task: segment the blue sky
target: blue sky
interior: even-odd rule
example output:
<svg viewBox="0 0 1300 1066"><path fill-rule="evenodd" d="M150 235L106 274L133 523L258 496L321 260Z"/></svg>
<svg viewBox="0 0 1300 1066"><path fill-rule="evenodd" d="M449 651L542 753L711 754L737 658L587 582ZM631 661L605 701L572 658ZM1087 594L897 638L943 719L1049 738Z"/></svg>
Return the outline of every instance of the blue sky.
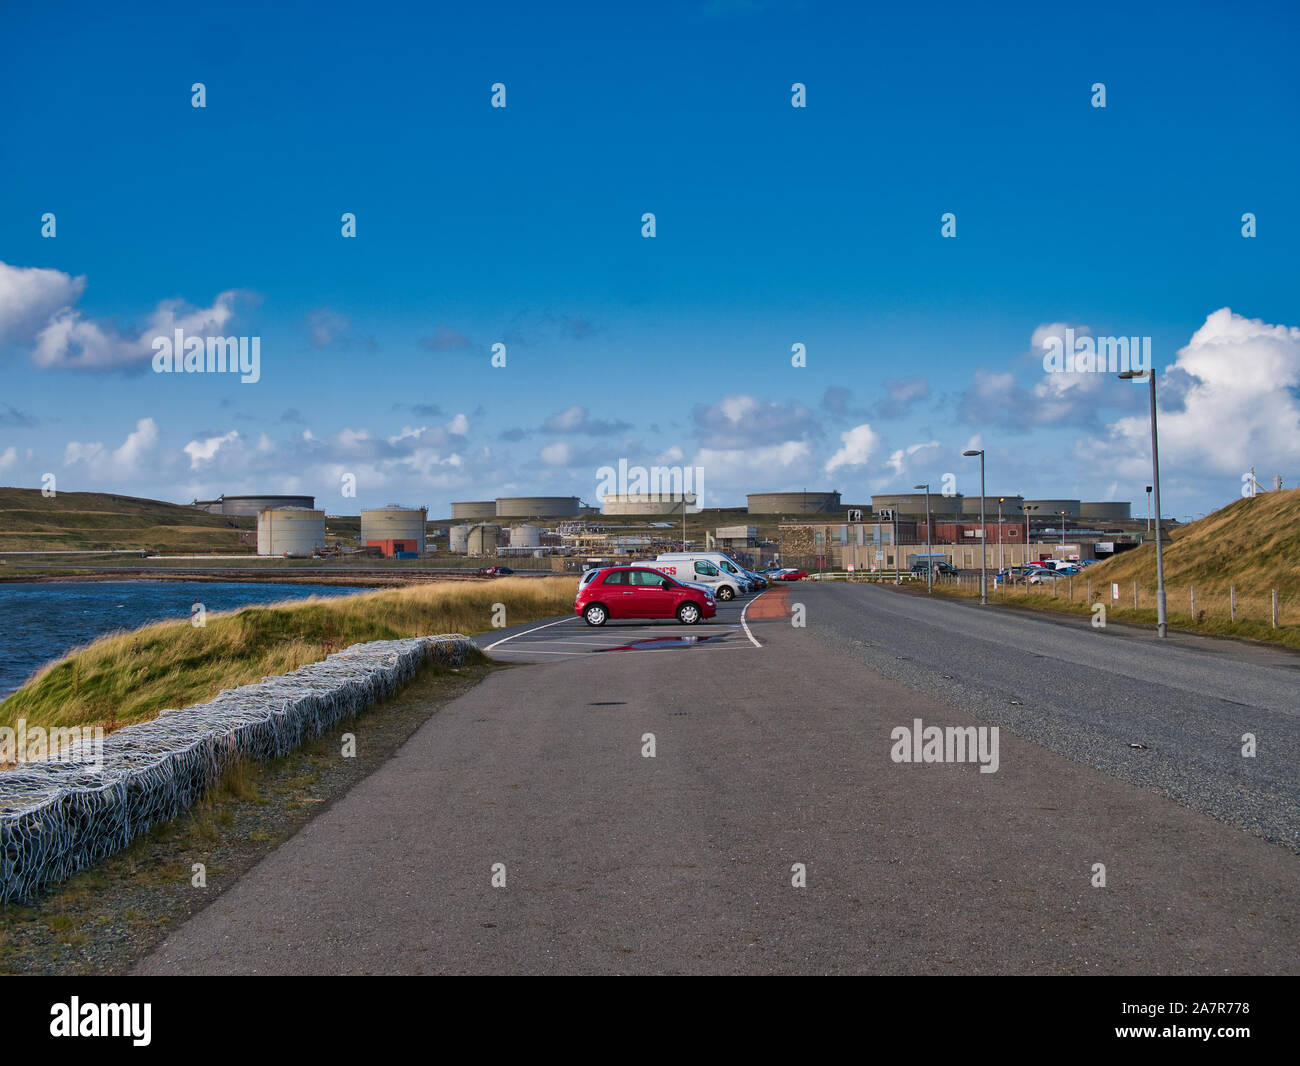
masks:
<svg viewBox="0 0 1300 1066"><path fill-rule="evenodd" d="M979 492L965 446L988 448L989 492L1141 501L1148 476L1144 390L1103 375L1045 375L1040 342L1068 324L1097 336L1150 336L1159 369L1166 513L1195 516L1237 497L1244 468L1300 480L1300 223L1296 205L1299 18L1291 4L1070 7L938 5L875 11L848 4L712 3L496 5L479 13L429 6L265 6L8 9L0 62L7 131L0 148L0 484L37 485L51 471L62 489L124 492L177 500L237 491L310 491L331 512L401 500L447 514L449 501L534 491L593 496L602 464L662 462L704 467L707 504L740 505L746 491L836 487L851 501L956 473L959 491ZM201 333L260 337L261 380L153 374L149 338L177 314ZM341 474L357 475L357 501L339 498ZM357 238L340 236L342 213L356 213ZM492 83L506 84L507 107L490 107ZM940 237L943 213L956 214L957 238ZM506 368L489 365L494 342L507 344ZM793 83L807 85L807 108L791 107ZM191 107L192 83L205 83L207 107ZM790 366L793 343L807 346L807 367ZM656 237L641 237L642 213L656 214ZM1241 237L1243 213L1257 216L1257 237ZM1106 108L1091 106L1093 83L1106 84ZM41 237L44 213L56 214L56 237Z"/></svg>

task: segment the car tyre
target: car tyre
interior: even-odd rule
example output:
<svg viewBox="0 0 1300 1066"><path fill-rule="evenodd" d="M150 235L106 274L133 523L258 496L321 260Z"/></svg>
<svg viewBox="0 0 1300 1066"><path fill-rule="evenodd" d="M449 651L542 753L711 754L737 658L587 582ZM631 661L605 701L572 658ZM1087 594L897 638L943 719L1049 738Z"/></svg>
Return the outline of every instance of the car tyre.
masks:
<svg viewBox="0 0 1300 1066"><path fill-rule="evenodd" d="M724 601L730 601L736 596L734 591L730 586L724 585L717 590L717 599Z"/></svg>
<svg viewBox="0 0 1300 1066"><path fill-rule="evenodd" d="M603 604L594 603L588 605L584 610L583 616L586 623L590 626L598 627L604 625L608 618L608 612Z"/></svg>
<svg viewBox="0 0 1300 1066"><path fill-rule="evenodd" d="M677 615L678 621L685 625L694 625L699 623L702 617L702 612L699 606L693 602L684 603L678 608Z"/></svg>

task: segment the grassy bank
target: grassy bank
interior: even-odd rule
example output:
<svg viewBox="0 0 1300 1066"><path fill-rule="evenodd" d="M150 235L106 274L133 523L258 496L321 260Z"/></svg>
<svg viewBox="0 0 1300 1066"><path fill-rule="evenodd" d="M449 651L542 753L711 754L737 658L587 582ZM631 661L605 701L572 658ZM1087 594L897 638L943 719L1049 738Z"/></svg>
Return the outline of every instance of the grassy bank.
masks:
<svg viewBox="0 0 1300 1066"><path fill-rule="evenodd" d="M257 682L265 676L282 674L358 642L454 632L472 635L493 629L494 605L502 603L507 626L571 611L577 582L571 578L505 578L487 582L450 582L391 589L328 600L311 599L208 615L202 628L185 621L158 623L133 631L110 634L42 668L26 685L0 704L0 725L12 725L22 717L30 726L102 726L106 731L155 717L160 710L203 702L224 689Z"/></svg>
<svg viewBox="0 0 1300 1066"><path fill-rule="evenodd" d="M1220 591L1214 588L1166 585L1166 618L1171 628L1211 635L1235 637L1285 645L1300 650L1300 594L1292 589L1278 591L1278 628L1272 628L1272 593ZM1107 619L1155 627L1157 618L1155 589L1133 581L1120 585L1118 600L1114 596L1115 582L1105 582L1082 576L1058 580L1053 587L1019 585L995 587L990 574L988 593L990 601L1043 610L1091 615L1095 604L1104 604ZM947 580L935 586L935 594L978 599L979 577L964 576L961 582ZM1195 588L1195 613L1191 610Z"/></svg>

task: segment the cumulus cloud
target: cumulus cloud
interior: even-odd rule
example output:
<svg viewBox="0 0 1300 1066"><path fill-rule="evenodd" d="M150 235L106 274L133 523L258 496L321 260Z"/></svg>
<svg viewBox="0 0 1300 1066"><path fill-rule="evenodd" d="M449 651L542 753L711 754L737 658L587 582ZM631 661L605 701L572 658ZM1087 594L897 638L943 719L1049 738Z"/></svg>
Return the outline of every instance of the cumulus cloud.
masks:
<svg viewBox="0 0 1300 1066"><path fill-rule="evenodd" d="M878 420L888 420L902 418L909 414L915 405L929 397L930 393L928 380L924 376L899 379L884 379L885 396L871 407L871 416Z"/></svg>
<svg viewBox="0 0 1300 1066"><path fill-rule="evenodd" d="M240 437L237 431L232 430L225 434L207 437L201 440L193 440L184 445L182 450L190 459L190 469L197 469L204 463L212 461L223 446L238 441Z"/></svg>
<svg viewBox="0 0 1300 1066"><path fill-rule="evenodd" d="M825 465L824 470L827 475L842 467L860 467L870 462L880 445L880 438L869 424L862 424L840 434L842 445Z"/></svg>
<svg viewBox="0 0 1300 1066"><path fill-rule="evenodd" d="M10 446L0 453L0 471L5 471L10 469L16 467L18 460L18 455L16 447Z"/></svg>
<svg viewBox="0 0 1300 1066"><path fill-rule="evenodd" d="M915 443L903 449L895 450L886 462L888 469L896 476L901 476L910 471L924 466L926 462L931 461L941 447L940 442L936 440L927 442Z"/></svg>
<svg viewBox="0 0 1300 1066"><path fill-rule="evenodd" d="M1188 473L1206 470L1218 474L1238 475L1253 465L1263 469L1295 469L1300 459L1300 328L1249 319L1224 307L1210 314L1185 347L1178 351L1176 360L1158 384L1161 465ZM1109 426L1108 439L1095 442L1107 451L1132 456L1122 463L1123 473L1141 477L1149 467L1149 420L1145 414L1120 419ZM1180 382L1176 406L1166 404L1159 387L1166 379Z"/></svg>
<svg viewBox="0 0 1300 1066"><path fill-rule="evenodd" d="M732 394L711 405L697 404L692 411L702 447L718 450L739 449L750 447L764 447L793 442L806 443L818 430L817 422L812 412L802 404L773 401L764 402L746 394Z"/></svg>
<svg viewBox="0 0 1300 1066"><path fill-rule="evenodd" d="M551 434L582 434L594 436L605 436L624 432L632 427L629 423L621 421L607 421L592 418L586 408L579 405L574 405L548 417L543 424L542 431Z"/></svg>
<svg viewBox="0 0 1300 1066"><path fill-rule="evenodd" d="M539 454L542 462L549 466L564 466L569 464L572 458L573 450L571 445L564 441L556 441L541 448Z"/></svg>
<svg viewBox="0 0 1300 1066"><path fill-rule="evenodd" d="M82 443L73 441L65 445L64 466L83 464L96 479L105 481L120 480L136 476L142 472L141 463L159 439L158 427L152 418L144 418L137 421L135 430L128 434L121 446L111 451L101 442Z"/></svg>
<svg viewBox="0 0 1300 1066"><path fill-rule="evenodd" d="M85 276L74 277L54 269L16 267L0 262L0 344L30 345L57 312L69 308L79 300L85 288Z"/></svg>

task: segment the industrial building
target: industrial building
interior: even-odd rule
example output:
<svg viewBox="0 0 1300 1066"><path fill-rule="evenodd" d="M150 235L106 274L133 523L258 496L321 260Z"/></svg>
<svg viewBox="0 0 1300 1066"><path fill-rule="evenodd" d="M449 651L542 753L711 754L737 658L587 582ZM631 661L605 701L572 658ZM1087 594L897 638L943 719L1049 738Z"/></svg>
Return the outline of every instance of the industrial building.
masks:
<svg viewBox="0 0 1300 1066"><path fill-rule="evenodd" d="M194 500L192 505L213 514L221 515L255 517L261 512L269 508L296 508L313 509L315 505L315 496L301 495L223 495L214 500Z"/></svg>
<svg viewBox="0 0 1300 1066"><path fill-rule="evenodd" d="M418 557L424 554L427 528L427 508L408 508L393 504L382 508L361 511L361 544L366 547L378 547L385 557Z"/></svg>
<svg viewBox="0 0 1300 1066"><path fill-rule="evenodd" d="M467 533L466 546L467 554L471 556L490 556L496 554L500 543L501 530L499 526L484 523L471 526Z"/></svg>
<svg viewBox="0 0 1300 1066"><path fill-rule="evenodd" d="M257 514L257 553L263 556L310 556L324 549L326 542L324 511L298 507L268 507Z"/></svg>
<svg viewBox="0 0 1300 1066"><path fill-rule="evenodd" d="M491 519L497 516L496 500L470 501L452 502L452 508L451 517L456 520Z"/></svg>
<svg viewBox="0 0 1300 1066"><path fill-rule="evenodd" d="M601 513L608 515L632 515L665 516L697 513L700 509L696 495L691 493L682 493L673 498L673 494L662 493L658 494L608 494L601 499Z"/></svg>
<svg viewBox="0 0 1300 1066"><path fill-rule="evenodd" d="M747 494L747 508L750 514L812 514L839 513L841 509L841 494L837 491L791 492L761 493Z"/></svg>

